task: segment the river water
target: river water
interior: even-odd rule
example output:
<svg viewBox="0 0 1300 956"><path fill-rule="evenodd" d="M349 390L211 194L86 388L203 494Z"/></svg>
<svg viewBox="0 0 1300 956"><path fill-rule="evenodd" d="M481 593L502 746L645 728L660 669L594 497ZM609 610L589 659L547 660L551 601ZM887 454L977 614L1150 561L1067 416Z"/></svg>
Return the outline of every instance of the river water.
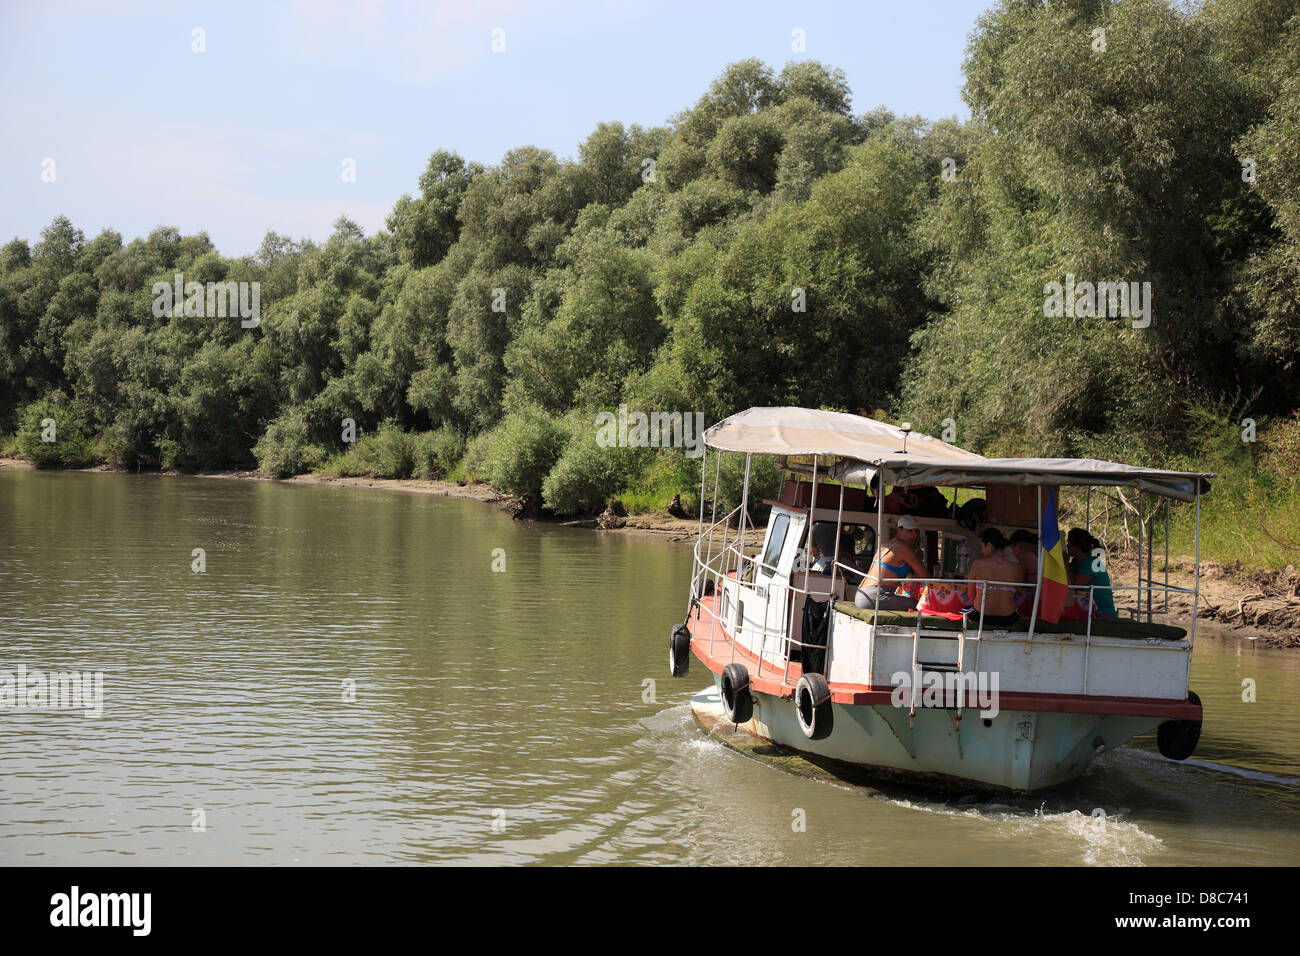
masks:
<svg viewBox="0 0 1300 956"><path fill-rule="evenodd" d="M1198 635L1192 683L1208 710L1199 752L1181 765L1160 758L1151 736L1103 757L1080 781L1047 794L967 803L909 790L872 791L789 775L728 750L699 731L685 701L709 681L698 661L683 681L667 676L666 634L683 613L690 570L687 547L642 537L517 522L481 503L378 490L175 477L0 471L0 670L103 672L103 716L37 707L0 709L0 864L668 863L769 864L1298 864L1300 855L1300 654ZM1255 681L1255 702L1242 701L1245 679Z"/></svg>

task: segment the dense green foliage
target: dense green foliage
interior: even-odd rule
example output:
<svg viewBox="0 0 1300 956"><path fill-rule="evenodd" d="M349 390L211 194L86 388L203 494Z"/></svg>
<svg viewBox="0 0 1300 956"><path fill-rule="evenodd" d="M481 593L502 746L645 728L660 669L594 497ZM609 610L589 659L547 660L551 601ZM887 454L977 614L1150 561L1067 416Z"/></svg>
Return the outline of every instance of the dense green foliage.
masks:
<svg viewBox="0 0 1300 956"><path fill-rule="evenodd" d="M603 122L568 160L525 146L487 167L440 149L376 236L343 219L323 245L269 234L255 256L222 258L207 239L164 227L129 243L110 230L88 241L66 218L55 219L33 247L19 238L0 249L0 432L41 465L106 460L128 467L254 467L281 476L317 468L337 474L483 478L508 491L539 495L559 513L593 513L612 495L698 497L698 461L677 449L604 447L597 439L595 414L618 407L701 412L707 424L751 405L798 404L904 417L936 435L951 418L958 444L988 453L1110 456L1141 463L1227 463L1245 454L1249 481L1268 470L1265 510L1295 495L1294 458L1239 446L1243 417L1257 420L1261 436L1300 407L1300 20L1292 0L1209 0L1191 8L1161 0L1002 0L977 23L964 64L971 122L853 112L843 73L806 60L775 71L755 59L729 65L696 104L655 130ZM1151 283L1151 325L1088 315L1047 316L1045 291L1070 275L1082 281ZM180 302L158 316L153 288L178 274L198 283L260 282L260 323L190 315ZM731 508L739 474L728 460L721 503ZM40 421L57 420L59 444L40 442Z"/></svg>

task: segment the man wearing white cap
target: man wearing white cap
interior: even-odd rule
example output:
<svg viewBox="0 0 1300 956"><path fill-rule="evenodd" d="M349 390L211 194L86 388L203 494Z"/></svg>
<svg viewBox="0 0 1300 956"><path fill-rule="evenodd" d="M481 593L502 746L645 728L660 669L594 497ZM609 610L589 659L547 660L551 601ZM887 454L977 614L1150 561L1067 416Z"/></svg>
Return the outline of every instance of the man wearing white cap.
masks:
<svg viewBox="0 0 1300 956"><path fill-rule="evenodd" d="M915 610L917 600L895 591L897 583L913 572L924 579L927 572L915 550L915 546L920 536L919 524L910 516L903 516L898 521L895 533L877 552L875 559L855 595L855 606L864 609L876 607L878 597L880 610Z"/></svg>

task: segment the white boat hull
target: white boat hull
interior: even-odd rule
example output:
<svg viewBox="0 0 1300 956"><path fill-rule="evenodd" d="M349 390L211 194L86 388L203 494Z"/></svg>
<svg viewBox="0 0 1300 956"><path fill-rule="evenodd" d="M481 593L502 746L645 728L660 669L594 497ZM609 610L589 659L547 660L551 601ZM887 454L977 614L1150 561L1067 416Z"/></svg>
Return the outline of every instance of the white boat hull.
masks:
<svg viewBox="0 0 1300 956"><path fill-rule="evenodd" d="M1079 777L1098 753L1120 746L1135 736L1157 728L1158 718L1007 710L985 720L978 710L963 709L959 727L956 709L918 708L910 727L908 707L832 704L834 730L823 740L808 739L800 728L793 699L753 692L753 717L739 728L787 749L840 764L869 776L903 780L947 789L976 788L1018 791L1031 791L1062 784ZM692 700L693 709L721 711L719 675L714 675L714 687Z"/></svg>

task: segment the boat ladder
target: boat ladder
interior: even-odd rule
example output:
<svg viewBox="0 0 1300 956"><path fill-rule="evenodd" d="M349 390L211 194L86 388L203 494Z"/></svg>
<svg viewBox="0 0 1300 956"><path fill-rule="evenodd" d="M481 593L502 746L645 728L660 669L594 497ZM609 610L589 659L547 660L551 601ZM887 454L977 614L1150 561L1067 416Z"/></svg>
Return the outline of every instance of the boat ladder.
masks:
<svg viewBox="0 0 1300 956"><path fill-rule="evenodd" d="M914 729L915 723L916 704L925 671L944 673L964 674L964 650L969 630L966 617L962 617L962 627L956 634L957 649L955 661L920 661L919 656L919 643L923 626L924 613L918 610L916 622L912 635L913 643L911 660L912 690L909 712L909 728ZM964 684L958 682L956 689L955 709L955 726L959 732L963 710ZM981 623L976 632L976 641L982 636L982 612ZM939 639L948 639L946 634Z"/></svg>

